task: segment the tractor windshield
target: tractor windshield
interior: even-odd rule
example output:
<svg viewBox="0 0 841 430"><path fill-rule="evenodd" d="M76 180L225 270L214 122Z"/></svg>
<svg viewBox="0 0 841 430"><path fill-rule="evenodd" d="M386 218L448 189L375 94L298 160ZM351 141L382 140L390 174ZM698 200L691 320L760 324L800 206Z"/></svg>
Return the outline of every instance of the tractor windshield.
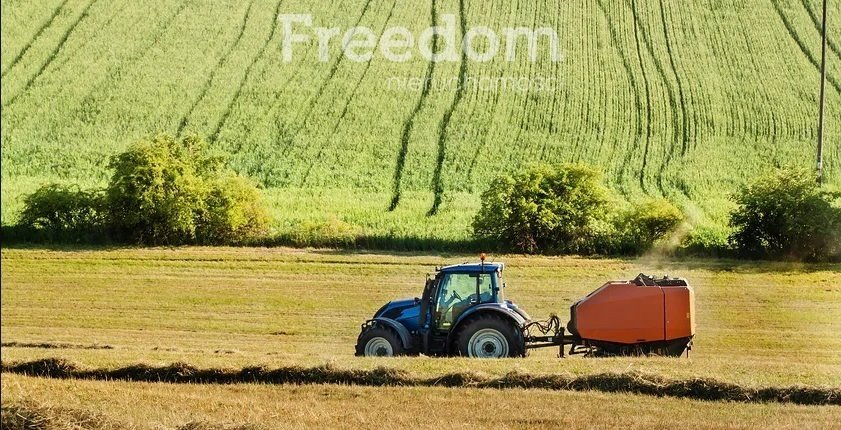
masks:
<svg viewBox="0 0 841 430"><path fill-rule="evenodd" d="M442 329L448 329L463 311L476 304L493 302L497 302L497 272L480 274L476 273L449 273L444 275L441 280L437 298L436 315L438 322L438 327Z"/></svg>

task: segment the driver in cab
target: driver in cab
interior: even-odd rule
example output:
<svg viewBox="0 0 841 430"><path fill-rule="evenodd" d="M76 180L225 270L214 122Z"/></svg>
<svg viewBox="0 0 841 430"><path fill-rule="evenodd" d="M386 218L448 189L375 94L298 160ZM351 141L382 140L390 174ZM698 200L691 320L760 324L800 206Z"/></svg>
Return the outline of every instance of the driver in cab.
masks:
<svg viewBox="0 0 841 430"><path fill-rule="evenodd" d="M489 280L487 276L481 276L466 274L454 274L445 278L442 288L441 300L439 302L439 308L441 319L441 327L447 327L451 325L463 311L473 304L477 303L477 277L479 285L479 291L483 291L480 297L482 303L492 300L490 290L487 284Z"/></svg>

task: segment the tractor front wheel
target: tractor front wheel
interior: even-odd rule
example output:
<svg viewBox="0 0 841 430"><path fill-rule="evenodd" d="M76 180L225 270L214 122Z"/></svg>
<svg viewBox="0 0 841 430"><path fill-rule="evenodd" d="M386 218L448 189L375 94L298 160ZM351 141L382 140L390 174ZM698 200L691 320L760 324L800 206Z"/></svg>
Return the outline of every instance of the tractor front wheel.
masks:
<svg viewBox="0 0 841 430"><path fill-rule="evenodd" d="M373 325L365 329L359 338L356 347L356 355L368 357L388 357L402 355L405 353L402 343L398 335L391 329L377 325Z"/></svg>
<svg viewBox="0 0 841 430"><path fill-rule="evenodd" d="M493 358L520 357L525 355L525 348L522 335L512 323L496 315L482 315L464 324L458 335L456 341L459 355L474 358Z"/></svg>

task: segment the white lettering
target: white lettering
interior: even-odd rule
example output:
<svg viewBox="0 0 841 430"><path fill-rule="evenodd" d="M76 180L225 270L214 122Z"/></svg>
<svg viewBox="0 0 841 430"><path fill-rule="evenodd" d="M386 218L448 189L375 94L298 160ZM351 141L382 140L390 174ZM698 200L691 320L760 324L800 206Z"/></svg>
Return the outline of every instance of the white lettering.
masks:
<svg viewBox="0 0 841 430"><path fill-rule="evenodd" d="M293 33L293 23L303 23L307 28L312 26L312 15L290 14L279 14L279 20L283 23L284 35L282 48L283 62L291 62L293 57L293 44L297 42L308 42L310 38L306 35Z"/></svg>

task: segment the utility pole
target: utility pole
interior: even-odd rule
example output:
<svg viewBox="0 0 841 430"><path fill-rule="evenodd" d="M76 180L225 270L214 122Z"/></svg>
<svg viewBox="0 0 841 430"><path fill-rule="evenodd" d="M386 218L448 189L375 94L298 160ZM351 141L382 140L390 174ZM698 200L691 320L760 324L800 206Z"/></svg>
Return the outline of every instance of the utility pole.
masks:
<svg viewBox="0 0 841 430"><path fill-rule="evenodd" d="M825 112L826 69L827 55L827 6L828 0L823 0L822 35L822 44L821 77L820 88L819 111L818 137L817 160L817 174L819 184L823 185L823 158Z"/></svg>

